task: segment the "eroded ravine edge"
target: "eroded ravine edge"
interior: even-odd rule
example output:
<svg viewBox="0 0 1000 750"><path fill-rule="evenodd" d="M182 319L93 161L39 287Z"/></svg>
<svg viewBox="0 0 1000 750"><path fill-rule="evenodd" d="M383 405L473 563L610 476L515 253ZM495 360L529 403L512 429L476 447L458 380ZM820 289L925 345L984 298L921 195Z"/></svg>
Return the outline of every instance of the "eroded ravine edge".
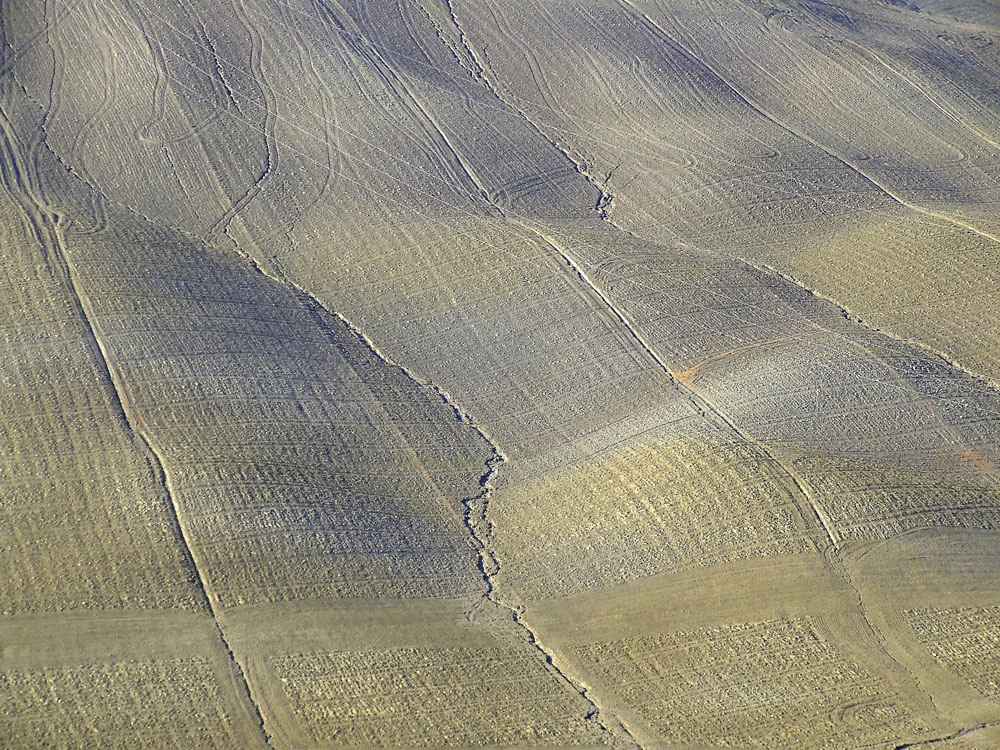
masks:
<svg viewBox="0 0 1000 750"><path fill-rule="evenodd" d="M485 444L492 454L485 461L486 470L479 480L480 493L463 499L463 522L478 558L477 565L484 584L484 593L468 614L470 620L474 619L478 610L488 603L507 613L527 642L542 658L550 671L565 688L578 695L592 707L586 718L615 740L624 740L642 748L632 731L619 716L605 707L589 686L571 676L556 654L542 643L539 634L525 619L521 608L509 602L498 593L496 580L501 566L492 545L492 526L487 517L488 506L494 491L494 481L500 467L509 460L496 440L444 389L388 356L357 325L299 284L279 273L266 268L254 258L237 249L237 254L250 264L258 274L291 290L307 304L340 321L382 363L398 371L419 388L432 391L453 413L456 419L470 427Z"/></svg>

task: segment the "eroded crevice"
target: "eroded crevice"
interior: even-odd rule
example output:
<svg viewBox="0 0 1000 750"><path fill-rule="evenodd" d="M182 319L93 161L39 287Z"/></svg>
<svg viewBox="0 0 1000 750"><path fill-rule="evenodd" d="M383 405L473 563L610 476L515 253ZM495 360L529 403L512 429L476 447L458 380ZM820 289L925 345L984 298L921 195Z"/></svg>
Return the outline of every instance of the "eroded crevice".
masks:
<svg viewBox="0 0 1000 750"><path fill-rule="evenodd" d="M565 158L577 173L583 177L598 193L593 209L602 221L628 236L633 236L632 232L615 222L611 215L615 197L608 184L621 163L612 168L603 179L599 179L584 161L572 153L569 147L560 143L545 132L542 126L501 92L500 88L491 79L479 55L472 46L456 14L453 0L445 0L461 44L473 67L469 71L473 78L483 84L509 114L519 117Z"/></svg>
<svg viewBox="0 0 1000 750"><path fill-rule="evenodd" d="M456 419L469 426L487 446L491 454L485 461L486 470L479 479L480 492L462 500L464 525L477 556L477 565L485 590L467 614L471 622L485 605L491 605L506 613L530 646L537 652L557 679L591 706L586 718L612 737L641 746L622 719L605 710L589 688L569 676L554 653L542 645L537 632L525 621L522 609L499 595L496 578L500 570L500 562L493 548L493 528L488 516L489 505L495 489L494 482L500 467L509 460L497 443L449 393L388 356L355 324L294 281L264 267L255 259L241 251L237 251L259 274L292 290L308 304L339 320L384 364L397 370L418 387L430 390L452 411Z"/></svg>
<svg viewBox="0 0 1000 750"><path fill-rule="evenodd" d="M495 478L508 458L496 442L446 391L385 355L366 334L341 314L328 308L317 298L291 281L269 276L307 296L329 314L340 320L386 365L396 368L419 387L432 390L453 411L456 418L473 429L493 454L485 462L486 470L479 480L480 492L462 500L464 524L477 556L477 566L483 581L484 591L466 615L473 622L484 605L491 605L506 613L530 646L538 653L556 678L591 706L585 718L613 738L622 739L641 747L623 720L603 707L598 697L593 695L591 689L569 675L555 654L543 645L538 634L524 618L523 609L509 601L499 593L496 579L502 567L493 547L493 526L488 516L489 505L495 490ZM251 261L260 272L269 275L255 262Z"/></svg>
<svg viewBox="0 0 1000 750"><path fill-rule="evenodd" d="M622 718L607 708L589 686L569 674L561 659L541 642L539 633L526 621L523 608L510 602L500 594L495 580L500 571L500 562L493 549L492 542L492 526L487 517L488 504L494 490L493 480L499 468L506 459L495 444L489 442L495 453L487 462L487 470L480 482L482 490L479 494L463 501L465 508L464 521L478 555L478 566L486 589L479 601L474 604L468 615L470 622L475 620L481 609L487 605L492 605L509 616L511 621L527 642L541 657L552 674L568 689L578 694L591 707L584 718L593 723L604 733L615 740L623 740L641 748L641 744Z"/></svg>
<svg viewBox="0 0 1000 750"><path fill-rule="evenodd" d="M979 731L997 726L1000 726L1000 721L992 721L970 727L964 728L943 736L899 744L893 746L892 750L905 750L909 748L926 747L942 743L954 741Z"/></svg>

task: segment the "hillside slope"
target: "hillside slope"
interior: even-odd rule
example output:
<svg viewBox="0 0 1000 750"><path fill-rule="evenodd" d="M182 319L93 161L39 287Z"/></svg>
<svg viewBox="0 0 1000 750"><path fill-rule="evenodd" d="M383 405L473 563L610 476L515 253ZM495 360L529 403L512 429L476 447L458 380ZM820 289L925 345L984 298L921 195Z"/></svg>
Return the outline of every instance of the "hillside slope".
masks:
<svg viewBox="0 0 1000 750"><path fill-rule="evenodd" d="M1000 635L1000 261L999 9L992 3L949 4L602 0L582 2L256 0L152 3L147 0L11 0L3 3L0 93L0 400L0 744L6 747L68 746L285 747L604 745L659 747L987 747L1000 745L1000 692L993 646Z"/></svg>

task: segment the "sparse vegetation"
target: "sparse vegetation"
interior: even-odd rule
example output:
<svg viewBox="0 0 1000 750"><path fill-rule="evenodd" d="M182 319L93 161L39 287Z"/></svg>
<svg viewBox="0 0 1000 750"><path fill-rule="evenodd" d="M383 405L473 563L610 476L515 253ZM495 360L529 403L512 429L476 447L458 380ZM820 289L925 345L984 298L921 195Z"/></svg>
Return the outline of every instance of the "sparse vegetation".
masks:
<svg viewBox="0 0 1000 750"><path fill-rule="evenodd" d="M710 0L403 0L399 2L275 0L3 0L0 20L0 747L674 746L693 747L1000 747L996 651L1000 600L1000 352L997 327L1000 229L1000 17L996 3Z"/></svg>

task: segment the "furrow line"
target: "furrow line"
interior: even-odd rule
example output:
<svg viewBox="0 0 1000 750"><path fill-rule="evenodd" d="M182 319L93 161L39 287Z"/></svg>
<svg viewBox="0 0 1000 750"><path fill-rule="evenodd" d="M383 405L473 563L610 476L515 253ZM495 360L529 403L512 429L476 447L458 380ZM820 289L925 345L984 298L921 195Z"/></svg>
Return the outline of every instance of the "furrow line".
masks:
<svg viewBox="0 0 1000 750"><path fill-rule="evenodd" d="M674 386L685 395L699 413L707 418L720 423L724 428L733 433L743 442L756 448L785 475L789 491L804 501L812 511L819 526L823 531L834 549L839 550L839 542L828 515L820 504L813 498L796 472L778 456L745 432L713 402L686 383L668 366L621 309L591 280L576 261L551 238L527 225L522 226L535 232L554 252L558 254L583 282L605 304L622 326L644 351L667 375Z"/></svg>
<svg viewBox="0 0 1000 750"><path fill-rule="evenodd" d="M977 235L1000 246L1000 238L960 219L944 213L909 202L881 183L858 166L821 143L811 136L783 122L776 116L767 111L762 105L754 101L729 79L675 38L647 14L639 9L631 0L618 0L622 5L641 17L648 27L674 45L693 62L702 67L726 87L745 104L778 127L795 137L806 142L842 164L896 203L912 211L949 223L958 228Z"/></svg>
<svg viewBox="0 0 1000 750"><path fill-rule="evenodd" d="M155 446L143 421L132 405L122 377L96 323L93 308L79 282L60 230L60 215L49 208L30 186L10 125L4 113L0 110L0 129L4 143L3 155L5 163L4 176L8 178L8 188L16 189L19 194L18 202L42 247L47 261L54 274L61 277L71 303L82 323L89 346L110 387L110 396L124 425L146 456L151 470L169 502L172 518L184 555L193 569L198 589L211 616L222 646L240 680L240 689L265 743L270 745L270 738L265 729L263 717L259 707L253 699L242 667L237 660L222 628L207 581L190 540L191 536L173 490L162 454Z"/></svg>
<svg viewBox="0 0 1000 750"><path fill-rule="evenodd" d="M764 264L758 266L745 258L733 256L733 258L748 267L763 273L776 275L783 280L814 297L835 307L846 320L867 330L886 337L902 345L919 349L939 359L941 363L977 381L988 389L1000 393L1000 383L949 358L947 354L921 341L904 337L890 330L877 327L844 305L838 300L812 288L795 277L771 266Z"/></svg>
<svg viewBox="0 0 1000 750"><path fill-rule="evenodd" d="M240 680L240 689L248 703L252 714L266 744L270 745L271 739L264 725L264 719L260 708L252 696L244 669L237 659L221 625L212 590L191 540L192 536L179 505L162 455L150 437L148 428L131 404L122 376L118 371L98 327L94 321L94 313L88 297L79 287L74 270L66 254L58 227L51 229L54 238L52 255L64 268L74 302L80 312L103 367L125 424L147 454L152 469L169 501L178 534L185 553L196 575L196 581L212 619L221 643Z"/></svg>

